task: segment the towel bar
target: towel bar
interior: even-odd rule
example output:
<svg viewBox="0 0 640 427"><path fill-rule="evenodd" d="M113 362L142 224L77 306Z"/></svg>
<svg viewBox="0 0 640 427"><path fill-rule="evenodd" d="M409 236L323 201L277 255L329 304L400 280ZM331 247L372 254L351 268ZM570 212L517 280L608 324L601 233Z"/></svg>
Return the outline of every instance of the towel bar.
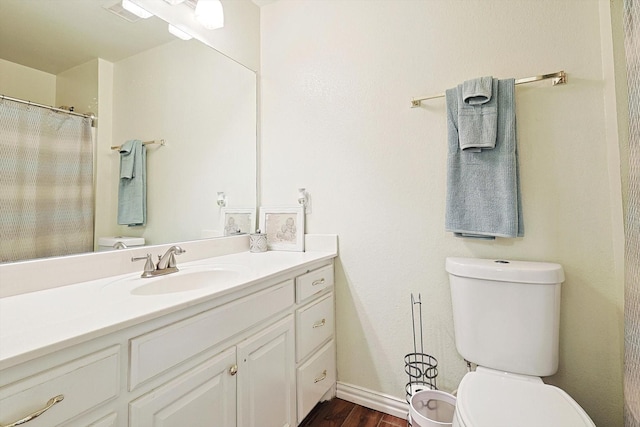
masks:
<svg viewBox="0 0 640 427"><path fill-rule="evenodd" d="M552 79L552 85L567 84L567 76L565 71L560 71L555 73L546 74L518 79L514 80L516 85L529 83L543 80ZM439 98L445 97L444 93L440 94L428 96L417 98L412 99L411 104L411 108L419 107L422 101Z"/></svg>
<svg viewBox="0 0 640 427"><path fill-rule="evenodd" d="M167 144L166 143L164 139L159 139L161 140L144 141L142 145L159 144L160 146L164 146ZM119 146L110 146L111 150L120 150L121 146L122 145L117 145Z"/></svg>

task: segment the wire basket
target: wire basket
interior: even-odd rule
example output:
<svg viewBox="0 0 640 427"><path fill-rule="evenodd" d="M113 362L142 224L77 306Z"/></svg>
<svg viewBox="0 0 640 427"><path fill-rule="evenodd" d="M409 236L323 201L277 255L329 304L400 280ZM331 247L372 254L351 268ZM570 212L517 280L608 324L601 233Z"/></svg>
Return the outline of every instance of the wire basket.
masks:
<svg viewBox="0 0 640 427"><path fill-rule="evenodd" d="M438 363L436 358L424 352L424 348L422 318L422 307L421 296L419 293L417 301L411 293L412 326L414 351L405 355L404 359L405 373L409 376L405 388L406 402L411 405L411 399L416 392L427 390L437 390L437 383L436 381L438 373L437 367ZM411 416L407 413L407 423L410 427L412 424Z"/></svg>
<svg viewBox="0 0 640 427"><path fill-rule="evenodd" d="M411 398L416 392L426 390L437 390L437 383L436 381L438 373L437 366L437 361L433 356L423 353L408 353L404 358L405 364L405 372L408 376L408 381L405 387L406 399L407 403L410 403Z"/></svg>

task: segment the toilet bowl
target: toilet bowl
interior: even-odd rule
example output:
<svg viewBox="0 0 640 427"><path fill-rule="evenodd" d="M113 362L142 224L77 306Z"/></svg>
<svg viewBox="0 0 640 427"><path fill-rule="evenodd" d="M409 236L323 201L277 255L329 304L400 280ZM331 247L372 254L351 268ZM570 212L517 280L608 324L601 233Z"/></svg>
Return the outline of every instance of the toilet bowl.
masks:
<svg viewBox="0 0 640 427"><path fill-rule="evenodd" d="M555 386L544 384L540 378L516 375L479 367L476 371L465 374L459 386L457 400L452 427L595 427L595 425L586 413L566 392Z"/></svg>
<svg viewBox="0 0 640 427"><path fill-rule="evenodd" d="M469 258L446 258L446 264L451 290L456 348L464 359L479 366L476 370L465 375L458 388L456 405L452 427L596 427L588 415L567 393L557 387L545 384L540 377L557 373L559 352L560 288L565 276L560 264L518 261L473 259Z"/></svg>

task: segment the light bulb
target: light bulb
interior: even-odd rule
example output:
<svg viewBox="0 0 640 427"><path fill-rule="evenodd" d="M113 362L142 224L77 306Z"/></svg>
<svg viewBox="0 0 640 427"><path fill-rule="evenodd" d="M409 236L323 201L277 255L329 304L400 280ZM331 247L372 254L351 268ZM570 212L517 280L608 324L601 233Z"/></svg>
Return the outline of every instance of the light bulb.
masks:
<svg viewBox="0 0 640 427"><path fill-rule="evenodd" d="M224 14L222 4L219 0L198 0L195 10L195 18L206 28L210 30L220 28L224 26Z"/></svg>

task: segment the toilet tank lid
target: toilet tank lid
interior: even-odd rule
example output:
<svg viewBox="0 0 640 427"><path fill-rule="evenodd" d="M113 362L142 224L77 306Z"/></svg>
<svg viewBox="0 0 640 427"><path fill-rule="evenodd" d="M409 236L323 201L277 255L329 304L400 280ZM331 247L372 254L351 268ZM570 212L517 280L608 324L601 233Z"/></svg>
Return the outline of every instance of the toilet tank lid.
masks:
<svg viewBox="0 0 640 427"><path fill-rule="evenodd" d="M537 284L556 284L564 282L564 272L561 265L554 263L489 259L446 257L446 271L452 275L470 278L500 281L511 282Z"/></svg>

